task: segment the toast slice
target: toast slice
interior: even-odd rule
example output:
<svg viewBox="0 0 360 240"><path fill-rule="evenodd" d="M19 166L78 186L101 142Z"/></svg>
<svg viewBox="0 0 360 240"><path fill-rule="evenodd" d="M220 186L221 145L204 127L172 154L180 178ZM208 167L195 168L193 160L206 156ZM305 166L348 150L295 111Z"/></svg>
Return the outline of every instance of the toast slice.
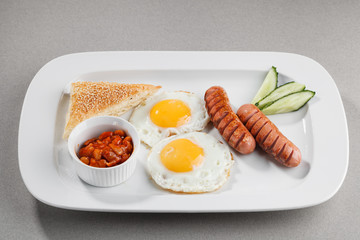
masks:
<svg viewBox="0 0 360 240"><path fill-rule="evenodd" d="M75 82L71 84L70 97L70 103L66 118L66 123L63 136L64 139L68 139L69 136L74 127L78 125L81 122L91 117L108 115L113 116L118 116L122 114L141 103L144 100L158 91L162 87L146 84L126 84L114 82L87 82Z"/></svg>

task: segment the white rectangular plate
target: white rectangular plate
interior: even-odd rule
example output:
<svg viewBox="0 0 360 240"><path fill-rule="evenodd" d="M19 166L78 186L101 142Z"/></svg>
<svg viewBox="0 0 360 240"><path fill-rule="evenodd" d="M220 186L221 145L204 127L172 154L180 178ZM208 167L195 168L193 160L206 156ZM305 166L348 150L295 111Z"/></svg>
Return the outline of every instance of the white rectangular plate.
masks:
<svg viewBox="0 0 360 240"><path fill-rule="evenodd" d="M319 204L331 198L339 189L346 175L348 164L348 130L343 105L337 88L332 78L322 66L313 60L306 57L294 54L270 52L92 52L66 55L55 59L44 66L35 76L28 89L24 102L20 120L18 148L19 164L22 177L28 189L35 198L49 205L68 209L96 211L143 212L229 212L282 210L306 207ZM280 130L300 148L303 156L302 164L295 168L286 168L279 165L259 149L248 155L234 154L235 163L227 182L219 191L203 194L176 194L161 189L154 184L148 175L145 165L147 150L143 145L136 171L130 179L119 186L108 188L96 188L81 181L77 176L66 148L66 142L61 139L69 97L63 91L70 82L78 80L97 81L115 81L127 83L146 83L163 86L164 90L183 90L193 92L202 97L207 89L215 84L225 88L235 109L242 105L251 101L271 66L276 66L279 72L279 84L291 81L297 81L305 84L307 88L317 92L315 96L304 108L296 112L269 116ZM217 130L210 125L205 131L221 140ZM129 112L122 117L129 118Z"/></svg>

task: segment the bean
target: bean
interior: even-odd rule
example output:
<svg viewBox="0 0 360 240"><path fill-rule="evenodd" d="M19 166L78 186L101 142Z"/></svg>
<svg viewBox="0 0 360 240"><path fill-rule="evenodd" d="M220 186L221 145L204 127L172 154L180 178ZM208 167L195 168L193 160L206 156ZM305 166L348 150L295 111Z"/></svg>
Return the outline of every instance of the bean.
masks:
<svg viewBox="0 0 360 240"><path fill-rule="evenodd" d="M93 156L96 160L100 160L102 156L102 150L97 148L93 151Z"/></svg>
<svg viewBox="0 0 360 240"><path fill-rule="evenodd" d="M85 164L95 167L109 167L114 166L120 164L124 162L130 157L133 150L133 145L131 137L126 135L125 131L121 130L115 130L114 132L108 131L103 133L97 138L92 138L86 141L83 145L78 154L79 159Z"/></svg>
<svg viewBox="0 0 360 240"><path fill-rule="evenodd" d="M112 144L119 145L120 145L122 140L120 136L119 135L115 135L115 136L112 141Z"/></svg>
<svg viewBox="0 0 360 240"><path fill-rule="evenodd" d="M88 140L83 144L86 146L90 144L91 143L96 142L94 141L98 138L93 138Z"/></svg>
<svg viewBox="0 0 360 240"><path fill-rule="evenodd" d="M121 146L115 145L111 143L109 145L114 152L118 155L122 155L125 151L125 148Z"/></svg>
<svg viewBox="0 0 360 240"><path fill-rule="evenodd" d="M125 141L123 141L122 146L124 146L126 154L127 153L131 153L133 149L133 144L132 146L131 142Z"/></svg>
<svg viewBox="0 0 360 240"><path fill-rule="evenodd" d="M103 143L105 144L109 144L111 142L111 138L110 137L106 137L108 138L103 139Z"/></svg>
<svg viewBox="0 0 360 240"><path fill-rule="evenodd" d="M88 157L81 157L80 159L84 164L89 165L90 161Z"/></svg>
<svg viewBox="0 0 360 240"><path fill-rule="evenodd" d="M117 156L113 151L105 151L103 155L104 156L106 160L110 162L111 161L116 160Z"/></svg>
<svg viewBox="0 0 360 240"><path fill-rule="evenodd" d="M79 154L80 157L84 157L83 156L87 157L91 157L94 150L94 147L91 145L89 145L84 148L80 149Z"/></svg>
<svg viewBox="0 0 360 240"><path fill-rule="evenodd" d="M130 154L128 153L126 153L122 155L121 158L121 162L125 162L130 156Z"/></svg>
<svg viewBox="0 0 360 240"><path fill-rule="evenodd" d="M120 136L121 137L125 137L126 134L125 133L123 130L117 130L113 132L115 133L113 134Z"/></svg>
<svg viewBox="0 0 360 240"><path fill-rule="evenodd" d="M94 167L98 167L99 166L97 162L94 158L91 158L90 161L90 166Z"/></svg>
<svg viewBox="0 0 360 240"><path fill-rule="evenodd" d="M99 136L99 140L103 140L104 139L112 136L113 134L113 132L109 131L108 132L104 132Z"/></svg>
<svg viewBox="0 0 360 240"><path fill-rule="evenodd" d="M102 159L97 162L100 168L104 168L108 166L107 165L106 162L107 164L106 160Z"/></svg>

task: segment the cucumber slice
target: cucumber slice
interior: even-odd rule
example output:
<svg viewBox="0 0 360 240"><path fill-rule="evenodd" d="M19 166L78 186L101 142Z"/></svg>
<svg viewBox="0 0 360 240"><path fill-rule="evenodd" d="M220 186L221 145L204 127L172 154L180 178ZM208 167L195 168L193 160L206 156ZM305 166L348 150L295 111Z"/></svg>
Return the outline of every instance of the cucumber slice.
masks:
<svg viewBox="0 0 360 240"><path fill-rule="evenodd" d="M285 113L299 110L302 107L315 95L315 92L308 90L303 90L303 91L292 93L277 100L272 103L261 110L265 115L271 115L281 113Z"/></svg>
<svg viewBox="0 0 360 240"><path fill-rule="evenodd" d="M266 96L261 100L255 104L260 109L262 109L267 106L266 105L270 104L278 99L282 98L283 97L292 93L301 91L305 89L305 85L300 83L294 82L289 82L280 86L274 90Z"/></svg>
<svg viewBox="0 0 360 240"><path fill-rule="evenodd" d="M258 102L258 101L262 99L277 87L278 77L278 72L276 71L276 67L272 66L265 78L260 88L256 94L254 98L251 103L254 104Z"/></svg>

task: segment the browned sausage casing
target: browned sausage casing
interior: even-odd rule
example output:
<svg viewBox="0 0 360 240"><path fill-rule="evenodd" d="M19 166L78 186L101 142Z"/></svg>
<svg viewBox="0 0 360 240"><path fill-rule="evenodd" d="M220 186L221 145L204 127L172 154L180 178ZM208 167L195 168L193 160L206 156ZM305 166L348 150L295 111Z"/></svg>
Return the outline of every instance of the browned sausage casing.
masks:
<svg viewBox="0 0 360 240"><path fill-rule="evenodd" d="M299 165L301 161L301 153L299 149L279 131L279 130L255 105L251 104L245 104L238 109L237 114L241 121L251 133L254 137L259 146L265 151L273 156L279 162L283 165L289 167L295 167Z"/></svg>
<svg viewBox="0 0 360 240"><path fill-rule="evenodd" d="M225 91L222 87L217 86L213 86L207 90L204 97L207 111L214 125L227 143L232 147L239 152L243 154L247 154L253 152L255 148L256 144L255 140L251 134L241 122L229 104L229 100Z"/></svg>

